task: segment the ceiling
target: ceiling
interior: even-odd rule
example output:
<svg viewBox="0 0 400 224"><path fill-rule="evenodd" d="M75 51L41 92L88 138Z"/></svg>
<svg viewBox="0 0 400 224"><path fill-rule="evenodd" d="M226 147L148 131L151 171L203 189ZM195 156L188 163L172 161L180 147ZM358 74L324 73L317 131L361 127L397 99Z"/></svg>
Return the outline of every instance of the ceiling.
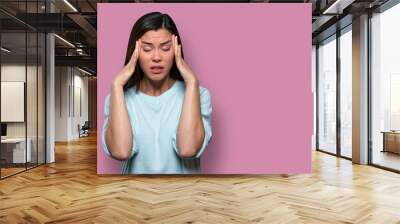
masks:
<svg viewBox="0 0 400 224"><path fill-rule="evenodd" d="M0 0L0 19L2 32L8 34L2 36L2 40L3 47L7 42L12 48L23 50L25 49L17 46L25 46L25 39L23 36L26 28L31 31L48 32L55 32L60 38L55 38L56 50L56 65L62 65L79 66L84 67L96 73L97 41L97 14L96 7L97 3L111 2L115 3L120 2L226 2L249 2L256 3L260 2L277 3L312 3L312 29L313 43L317 43L327 37L335 33L337 28L344 27L351 23L352 17L368 10L372 10L389 0L252 0L248 1L240 0L234 0L226 1L222 0L182 1L177 0L173 1L159 0L108 0L47 0L48 4L46 10L46 0ZM34 52L35 44L28 44L28 52ZM70 44L67 43L61 39L67 40ZM48 13L51 9L54 13Z"/></svg>

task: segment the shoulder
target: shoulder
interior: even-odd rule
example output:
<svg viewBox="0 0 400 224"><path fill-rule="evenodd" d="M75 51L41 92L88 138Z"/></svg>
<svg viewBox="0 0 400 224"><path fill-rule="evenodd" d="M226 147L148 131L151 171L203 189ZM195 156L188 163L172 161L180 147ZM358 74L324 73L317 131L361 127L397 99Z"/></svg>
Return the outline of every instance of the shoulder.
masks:
<svg viewBox="0 0 400 224"><path fill-rule="evenodd" d="M107 108L109 106L110 102L110 100L111 94L107 94L104 99L104 104Z"/></svg>
<svg viewBox="0 0 400 224"><path fill-rule="evenodd" d="M124 96L127 97L133 97L133 96L138 94L139 93L136 89L136 86L134 86L129 88L125 90L124 91Z"/></svg>
<svg viewBox="0 0 400 224"><path fill-rule="evenodd" d="M212 108L212 104L211 95L210 91L206 87L200 86L199 90L200 92L200 96L201 112L203 116L209 114L211 114Z"/></svg>
<svg viewBox="0 0 400 224"><path fill-rule="evenodd" d="M203 86L199 86L199 90L201 99L204 100L209 100L211 97L211 92L207 88ZM184 81L177 80L177 87L179 93L184 94L185 90L185 85Z"/></svg>
<svg viewBox="0 0 400 224"><path fill-rule="evenodd" d="M207 87L200 86L199 90L200 88L200 95L203 96L203 95L206 96L211 96L211 94L209 90L210 89L205 88Z"/></svg>
<svg viewBox="0 0 400 224"><path fill-rule="evenodd" d="M211 93L208 88L201 86L200 85L200 89L199 87L201 101L211 101Z"/></svg>
<svg viewBox="0 0 400 224"><path fill-rule="evenodd" d="M124 91L124 95L125 101L129 100L134 98L137 93L134 88L130 87L132 88L130 88ZM110 103L111 97L111 93L110 93L106 95L104 99L105 105L108 105Z"/></svg>
<svg viewBox="0 0 400 224"><path fill-rule="evenodd" d="M211 107L211 92L206 87L200 86L199 90L200 92L200 102L202 106L202 108L205 107Z"/></svg>

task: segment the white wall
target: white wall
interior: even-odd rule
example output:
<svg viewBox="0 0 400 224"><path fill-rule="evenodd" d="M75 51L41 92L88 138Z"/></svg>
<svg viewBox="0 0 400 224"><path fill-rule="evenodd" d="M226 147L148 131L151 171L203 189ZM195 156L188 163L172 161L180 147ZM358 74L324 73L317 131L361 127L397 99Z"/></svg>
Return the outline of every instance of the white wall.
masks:
<svg viewBox="0 0 400 224"><path fill-rule="evenodd" d="M68 141L68 125L67 123L69 114L68 113L68 106L69 108L68 102L69 98L68 93L69 82L70 84L68 73L68 67L56 67L55 70L55 141Z"/></svg>
<svg viewBox="0 0 400 224"><path fill-rule="evenodd" d="M77 128L78 124L83 125L85 121L88 121L88 77L86 76L81 76L84 74L80 72L81 71L75 69L74 72L74 94L73 99L75 100L74 105L73 111L75 111L72 121L72 136L78 137L79 133Z"/></svg>
<svg viewBox="0 0 400 224"><path fill-rule="evenodd" d="M55 87L56 85L55 98L55 126L56 130L55 135L55 141L67 141L79 138L78 128L78 124L83 125L88 119L88 77L86 76L76 68L68 67L56 67L56 80Z"/></svg>

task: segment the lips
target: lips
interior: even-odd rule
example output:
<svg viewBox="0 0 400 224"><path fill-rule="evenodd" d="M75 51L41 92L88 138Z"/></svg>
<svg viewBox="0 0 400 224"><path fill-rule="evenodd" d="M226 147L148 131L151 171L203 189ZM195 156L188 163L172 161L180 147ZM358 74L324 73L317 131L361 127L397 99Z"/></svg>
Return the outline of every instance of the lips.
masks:
<svg viewBox="0 0 400 224"><path fill-rule="evenodd" d="M163 66L151 66L150 69L153 74L158 74L162 72L164 68Z"/></svg>

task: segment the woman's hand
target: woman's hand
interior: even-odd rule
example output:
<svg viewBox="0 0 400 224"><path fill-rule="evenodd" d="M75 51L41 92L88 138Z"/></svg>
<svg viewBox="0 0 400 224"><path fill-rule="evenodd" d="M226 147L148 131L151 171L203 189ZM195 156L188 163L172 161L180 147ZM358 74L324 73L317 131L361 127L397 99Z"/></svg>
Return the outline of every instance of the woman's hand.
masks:
<svg viewBox="0 0 400 224"><path fill-rule="evenodd" d="M175 60L177 67L181 74L186 84L196 84L199 82L198 81L195 75L188 65L183 59L181 55L182 55L182 50L181 45L178 44L178 39L176 35L173 35L173 44L174 50Z"/></svg>
<svg viewBox="0 0 400 224"><path fill-rule="evenodd" d="M118 73L116 77L114 78L113 83L115 85L123 87L128 81L130 77L131 77L135 70L136 64L139 58L139 56L141 45L140 39L136 41L135 45L135 49L127 65L124 66L122 70Z"/></svg>

